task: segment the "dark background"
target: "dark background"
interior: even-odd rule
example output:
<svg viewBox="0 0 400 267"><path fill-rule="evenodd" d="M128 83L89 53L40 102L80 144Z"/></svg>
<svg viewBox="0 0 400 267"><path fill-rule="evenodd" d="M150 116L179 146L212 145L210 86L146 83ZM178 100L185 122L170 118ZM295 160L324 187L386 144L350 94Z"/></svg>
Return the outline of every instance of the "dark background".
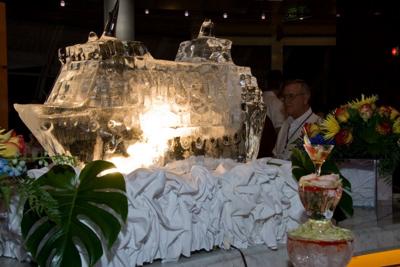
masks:
<svg viewBox="0 0 400 267"><path fill-rule="evenodd" d="M285 46L283 52L283 70L285 78L302 78L309 82L313 90L314 98L312 105L315 111L327 113L335 107L362 94L379 94L381 104L388 104L400 108L400 57L391 56L391 48L400 45L400 5L400 1L320 0L299 1L291 0L279 2L280 7L274 10L272 5L277 3L264 0L239 1L235 0L207 1L159 0L135 1L135 39L143 42L155 58L173 60L180 42L191 39L196 36L200 25L205 17L211 18L216 25L215 36L265 37L281 38L287 36L316 36L336 37L336 46ZM10 116L9 128L16 128L18 132L26 130L12 106L13 103L43 103L51 89L60 67L57 55L58 48L85 42L90 31L95 31L99 36L103 30L104 1L88 0L65 0L67 6L61 7L59 1L37 1L11 0L6 2ZM238 65L250 66L261 87L265 86L265 78L271 68L271 47L260 45L239 45L234 43L232 49L233 60ZM290 21L285 20L286 11L295 4L308 7L307 19ZM283 31L276 31L270 20L277 14L281 17ZM267 20L260 20L260 12L266 13ZM228 19L222 19L223 11L228 12ZM191 13L187 18L182 14L187 9ZM149 8L150 15L144 14L144 8Z"/></svg>

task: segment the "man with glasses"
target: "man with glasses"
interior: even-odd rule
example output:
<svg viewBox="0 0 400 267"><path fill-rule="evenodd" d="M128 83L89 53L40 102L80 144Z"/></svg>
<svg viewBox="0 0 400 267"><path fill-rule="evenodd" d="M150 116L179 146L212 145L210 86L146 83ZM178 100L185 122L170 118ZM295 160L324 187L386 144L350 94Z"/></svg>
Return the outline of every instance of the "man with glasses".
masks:
<svg viewBox="0 0 400 267"><path fill-rule="evenodd" d="M322 119L312 112L309 102L311 95L310 89L304 80L297 80L299 79L289 81L284 84L281 98L283 102L286 113L288 117L283 123L278 135L276 144L273 150L274 156L281 159L289 160L291 155L291 151L294 147L297 139L301 138L302 134L302 129L305 123L313 123L318 122Z"/></svg>

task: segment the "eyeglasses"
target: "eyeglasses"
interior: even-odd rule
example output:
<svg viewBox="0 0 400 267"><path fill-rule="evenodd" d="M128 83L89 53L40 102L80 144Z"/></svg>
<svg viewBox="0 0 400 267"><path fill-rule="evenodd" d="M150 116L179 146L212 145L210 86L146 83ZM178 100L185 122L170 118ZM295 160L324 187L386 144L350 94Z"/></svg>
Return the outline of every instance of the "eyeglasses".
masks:
<svg viewBox="0 0 400 267"><path fill-rule="evenodd" d="M290 101L294 100L297 96L304 95L306 94L304 93L299 93L295 94L286 94L282 95L280 99L284 102L285 101Z"/></svg>

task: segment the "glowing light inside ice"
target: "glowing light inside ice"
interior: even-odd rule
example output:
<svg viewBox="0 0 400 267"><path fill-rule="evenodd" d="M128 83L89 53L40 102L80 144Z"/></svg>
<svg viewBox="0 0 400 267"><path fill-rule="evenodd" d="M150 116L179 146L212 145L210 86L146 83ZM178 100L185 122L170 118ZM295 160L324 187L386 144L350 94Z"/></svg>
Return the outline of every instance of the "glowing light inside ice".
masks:
<svg viewBox="0 0 400 267"><path fill-rule="evenodd" d="M193 127L177 127L180 122L180 118L172 112L169 104L162 104L152 107L149 111L145 112L140 118L140 125L143 132L144 139L143 142L139 142L129 146L127 150L129 157L114 157L109 160L115 164L120 172L125 173L129 173L138 168L144 167L148 167L156 163L160 160L168 149L168 140L169 140L177 136L188 136L193 133L194 129Z"/></svg>

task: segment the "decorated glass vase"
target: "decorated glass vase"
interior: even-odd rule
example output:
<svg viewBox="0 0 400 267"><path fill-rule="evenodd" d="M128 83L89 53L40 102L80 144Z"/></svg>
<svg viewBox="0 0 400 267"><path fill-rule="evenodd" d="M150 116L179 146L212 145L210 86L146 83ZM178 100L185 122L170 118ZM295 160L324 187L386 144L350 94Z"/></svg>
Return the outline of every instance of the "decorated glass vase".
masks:
<svg viewBox="0 0 400 267"><path fill-rule="evenodd" d="M334 145L326 144L317 144L305 143L304 146L305 150L314 164L316 174L319 176L321 175L321 169L323 164L328 157L334 147Z"/></svg>
<svg viewBox="0 0 400 267"><path fill-rule="evenodd" d="M299 193L301 201L304 206L309 218L306 222L293 231L288 232L287 247L289 258L295 267L301 266L314 267L334 267L345 266L350 260L352 256L353 246L353 234L347 229L341 228L333 225L331 221L334 211L341 197L343 191L341 182L338 175L334 174L321 176L314 174L310 174L301 178L299 182Z"/></svg>

